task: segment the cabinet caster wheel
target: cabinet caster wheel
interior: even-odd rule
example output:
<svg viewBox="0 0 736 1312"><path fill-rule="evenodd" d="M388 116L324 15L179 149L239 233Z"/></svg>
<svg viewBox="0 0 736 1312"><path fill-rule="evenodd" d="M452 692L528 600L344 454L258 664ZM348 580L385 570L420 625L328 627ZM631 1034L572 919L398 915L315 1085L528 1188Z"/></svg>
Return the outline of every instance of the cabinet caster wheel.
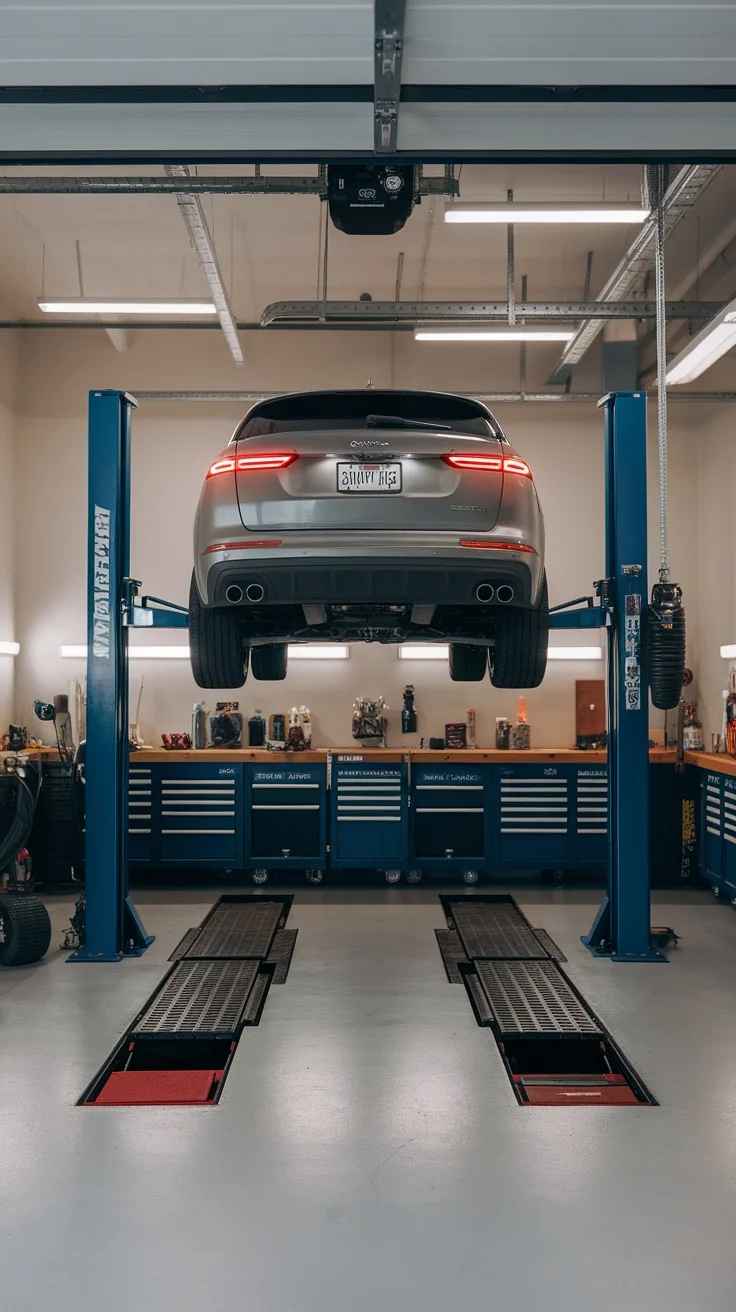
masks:
<svg viewBox="0 0 736 1312"><path fill-rule="evenodd" d="M391 869L384 872L385 881L390 884L395 884L399 882L401 877L401 870L395 870Z"/></svg>
<svg viewBox="0 0 736 1312"><path fill-rule="evenodd" d="M310 869L305 872L307 881L313 884L319 884L323 881L324 873L321 869Z"/></svg>
<svg viewBox="0 0 736 1312"><path fill-rule="evenodd" d="M463 871L463 879L466 884L474 884L478 882L478 870L468 870Z"/></svg>
<svg viewBox="0 0 736 1312"><path fill-rule="evenodd" d="M406 879L408 884L418 884L422 878L422 871L417 869L413 869L408 871Z"/></svg>
<svg viewBox="0 0 736 1312"><path fill-rule="evenodd" d="M258 885L265 884L268 879L268 870L264 869L255 869L252 874L252 879L254 883Z"/></svg>
<svg viewBox="0 0 736 1312"><path fill-rule="evenodd" d="M712 886L712 894L714 898L718 899L720 896L720 888L717 886Z"/></svg>

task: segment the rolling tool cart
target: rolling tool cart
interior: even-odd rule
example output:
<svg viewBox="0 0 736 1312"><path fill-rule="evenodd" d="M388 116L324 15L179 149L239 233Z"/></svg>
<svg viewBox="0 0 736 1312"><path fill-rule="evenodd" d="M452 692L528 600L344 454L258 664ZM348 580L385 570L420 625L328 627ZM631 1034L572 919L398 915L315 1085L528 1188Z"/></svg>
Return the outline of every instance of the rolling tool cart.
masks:
<svg viewBox="0 0 736 1312"><path fill-rule="evenodd" d="M408 824L409 806L407 762L401 755L383 752L378 759L356 755L336 755L331 762L331 865L335 868L383 868L387 883L397 883L408 864Z"/></svg>
<svg viewBox="0 0 736 1312"><path fill-rule="evenodd" d="M477 883L479 869L487 866L489 861L489 841L490 789L493 767L481 765L468 767L454 764L417 764L412 767L411 791L411 865L418 871L440 868L455 871L461 870L467 883Z"/></svg>
<svg viewBox="0 0 736 1312"><path fill-rule="evenodd" d="M245 863L256 883L265 883L270 870L305 869L308 882L321 883L326 859L326 837L327 819L326 788L327 768L325 763L307 763L298 766L277 763L272 765L250 765L246 767L245 802Z"/></svg>

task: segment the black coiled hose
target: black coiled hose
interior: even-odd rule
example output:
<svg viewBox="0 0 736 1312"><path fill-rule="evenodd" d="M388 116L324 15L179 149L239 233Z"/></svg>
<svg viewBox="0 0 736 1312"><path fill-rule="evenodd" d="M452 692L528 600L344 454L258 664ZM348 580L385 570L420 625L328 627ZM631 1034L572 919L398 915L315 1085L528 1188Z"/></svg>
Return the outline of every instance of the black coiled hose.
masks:
<svg viewBox="0 0 736 1312"><path fill-rule="evenodd" d="M19 850L27 844L32 829L37 793L18 773L3 776L3 787L15 789L15 807L6 830L0 837L0 874L5 871L15 858Z"/></svg>
<svg viewBox="0 0 736 1312"><path fill-rule="evenodd" d="M680 701L686 657L686 625L681 589L677 584L661 583L654 585L648 615L649 669L649 680L653 705L660 710L673 710Z"/></svg>

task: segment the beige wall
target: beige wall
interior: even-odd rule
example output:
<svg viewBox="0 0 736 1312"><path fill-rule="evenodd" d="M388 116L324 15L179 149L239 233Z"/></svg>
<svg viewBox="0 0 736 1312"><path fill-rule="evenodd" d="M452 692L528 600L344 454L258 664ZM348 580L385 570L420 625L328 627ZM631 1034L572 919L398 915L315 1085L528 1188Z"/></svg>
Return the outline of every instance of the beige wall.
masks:
<svg viewBox="0 0 736 1312"><path fill-rule="evenodd" d="M218 333L139 332L129 352L117 354L102 333L54 330L24 335L17 440L17 499L30 525L17 566L17 625L24 656L18 664L16 705L20 714L35 696L50 697L83 669L58 655L59 644L85 641L86 400L91 387L209 389L362 386L370 376L375 383L466 390L515 388L518 356L432 347L429 352L405 334L246 334L246 367L234 370ZM145 403L134 417L132 517L132 570L150 592L184 602L191 569L191 525L204 467L228 438L244 407L219 404L203 406ZM532 463L546 517L551 604L588 592L604 569L603 420L592 404L498 407L510 437ZM454 685L442 664L399 662L394 648L354 646L349 662L294 664L285 685L247 684L240 703L249 714L257 704L266 713L306 701L313 709L316 740L333 745L346 742L353 698L361 693L387 696L392 709L391 732L397 741L402 684L416 683L421 735L441 734L445 721L462 718L470 705L478 710L479 742L490 743L496 715L515 715L516 697L484 685ZM689 597L697 595L698 563L692 549L693 503L691 416L673 406L671 437L672 564ZM150 742L163 730L186 730L196 692L185 662L134 664L134 695L144 673L143 728ZM543 688L526 696L536 746L568 745L574 738L574 679L602 675L602 664L553 663ZM653 410L650 419L650 571L657 565L656 441ZM691 660L697 657L697 639L691 622ZM162 631L156 640L178 641Z"/></svg>
<svg viewBox="0 0 736 1312"><path fill-rule="evenodd" d="M15 410L17 390L17 368L18 364L17 333L0 333L0 641L17 639L14 610L15 560L15 492L16 488L14 467ZM14 713L14 681L16 658L0 655L0 732L4 732Z"/></svg>

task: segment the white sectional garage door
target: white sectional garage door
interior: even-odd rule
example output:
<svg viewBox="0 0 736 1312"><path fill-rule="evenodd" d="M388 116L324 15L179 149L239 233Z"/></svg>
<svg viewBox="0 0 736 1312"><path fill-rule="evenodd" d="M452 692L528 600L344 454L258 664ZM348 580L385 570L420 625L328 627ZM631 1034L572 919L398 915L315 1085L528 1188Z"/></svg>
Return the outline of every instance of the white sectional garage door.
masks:
<svg viewBox="0 0 736 1312"><path fill-rule="evenodd" d="M344 87L370 89L373 77L374 5L371 0L281 0L184 3L147 0L48 0L0 5L0 85L10 91L0 109L0 150L7 156L16 151L129 151L252 152L369 151L373 141L373 101L285 103L152 103L62 104L12 103L13 88ZM426 152L705 151L732 150L736 120L733 103L710 98L682 104L680 88L732 87L736 82L736 6L732 3L559 3L555 0L484 2L407 0L403 69L405 88L460 89L457 101L428 100L418 91L401 106L399 150ZM658 88L652 100L587 103L563 95L549 103L535 100L533 88ZM498 102L467 103L468 86L498 89Z"/></svg>

